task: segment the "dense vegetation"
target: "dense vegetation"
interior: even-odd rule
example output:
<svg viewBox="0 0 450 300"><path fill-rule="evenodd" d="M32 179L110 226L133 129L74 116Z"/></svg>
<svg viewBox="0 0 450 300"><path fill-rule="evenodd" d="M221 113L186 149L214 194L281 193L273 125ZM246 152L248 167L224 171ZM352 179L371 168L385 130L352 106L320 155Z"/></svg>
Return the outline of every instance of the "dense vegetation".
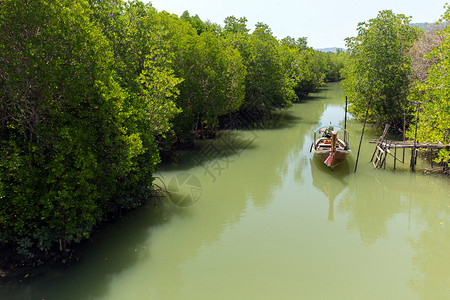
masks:
<svg viewBox="0 0 450 300"><path fill-rule="evenodd" d="M0 6L0 251L16 252L24 259L48 258L59 252L63 257L70 253L70 245L87 238L99 222L117 215L121 210L135 207L147 199L151 193L152 176L160 161L159 148L218 129L219 117L242 111L251 111L266 114L275 109L285 108L319 87L327 80L338 80L345 54L322 53L307 47L305 38L277 40L267 25L259 23L251 33L244 18L227 17L224 27L190 16L187 12L180 17L164 12L158 12L150 5L139 1L69 0L47 1L3 0Z"/></svg>
<svg viewBox="0 0 450 300"><path fill-rule="evenodd" d="M376 18L358 25L358 36L347 39L347 46L350 53L350 60L343 71L345 91L349 98L351 111L359 118L363 119L370 100L369 120L380 125L390 123L392 128L401 130L404 118L409 124L406 134L409 138L414 138L415 128L415 117L418 107L424 108L420 113L417 141L448 144L450 137L450 119L449 84L448 69L450 65L450 50L449 46L450 30L448 23L450 19L450 9L443 16L445 22L433 28L428 27L424 30L409 24L410 19L402 15L397 15L390 11L381 11ZM450 151L443 149L436 161L450 163Z"/></svg>
<svg viewBox="0 0 450 300"><path fill-rule="evenodd" d="M409 76L411 69L410 59L407 55L410 48L418 35L418 29L409 26L409 19L403 15L396 15L390 11L383 11L375 18L358 25L358 36L347 40L347 45L351 55L351 62L345 70L345 79L343 83L351 104L351 110L360 118L364 116L369 99L372 99L369 120L381 123L401 123L404 111L409 112L411 108L407 100L407 96L409 89Z"/></svg>
<svg viewBox="0 0 450 300"><path fill-rule="evenodd" d="M164 12L157 12L151 5L138 1L109 0L51 1L3 0L0 7L0 252L17 253L20 259L34 260L67 256L73 244L89 237L94 227L104 220L116 217L121 210L136 207L149 197L154 174L160 161L160 150L181 144L190 144L194 138L210 136L220 128L220 121L235 114L253 113L265 117L275 110L289 107L320 87L324 82L341 80L341 69L345 67L344 86L356 117L363 117L368 101L372 99L370 119L375 122L400 124L406 114L410 119L416 108L411 101L423 101L418 133L419 140L447 143L450 135L449 114L449 80L447 71L450 66L450 28L446 26L440 36L437 30L425 31L409 26L409 18L386 11L358 27L359 35L346 41L350 52L325 53L308 48L306 38L292 38L276 39L268 25L259 22L253 31L248 29L246 18L227 17L222 26L185 13L180 17ZM440 161L450 160L450 152L443 150L440 154ZM443 19L450 20L449 11Z"/></svg>
<svg viewBox="0 0 450 300"><path fill-rule="evenodd" d="M416 68L416 74L420 73L424 74L414 82L409 99L413 101L418 101L422 103L423 111L420 112L420 117L417 129L417 136L420 141L425 141L438 143L449 144L450 138L450 76L448 73L450 66L450 26L448 25L450 21L450 6L443 16L445 27L441 30L435 30L423 33L422 38L417 41L412 50L412 55L417 52L424 53L423 63ZM444 149L439 152L436 162L446 162L450 167L450 150ZM408 134L409 138L413 138L415 131L415 124L411 124Z"/></svg>

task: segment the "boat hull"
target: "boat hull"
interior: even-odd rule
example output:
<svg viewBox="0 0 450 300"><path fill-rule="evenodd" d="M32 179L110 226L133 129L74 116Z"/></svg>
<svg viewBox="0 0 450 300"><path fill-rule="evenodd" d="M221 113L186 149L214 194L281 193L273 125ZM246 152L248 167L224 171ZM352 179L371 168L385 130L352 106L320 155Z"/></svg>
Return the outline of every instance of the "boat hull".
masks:
<svg viewBox="0 0 450 300"><path fill-rule="evenodd" d="M313 149L313 153L316 158L327 165L328 166L332 168L338 165L344 161L345 161L347 157L351 151L349 150L339 150L334 151L334 155L333 156L333 151L329 150L317 150ZM330 162L326 162L330 156L331 155L332 155L331 160Z"/></svg>

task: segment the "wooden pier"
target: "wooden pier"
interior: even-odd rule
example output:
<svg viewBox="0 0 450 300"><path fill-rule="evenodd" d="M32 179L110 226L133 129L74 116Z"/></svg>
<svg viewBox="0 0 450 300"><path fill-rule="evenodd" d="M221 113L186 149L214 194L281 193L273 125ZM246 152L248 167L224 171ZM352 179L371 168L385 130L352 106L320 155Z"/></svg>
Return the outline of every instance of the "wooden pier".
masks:
<svg viewBox="0 0 450 300"><path fill-rule="evenodd" d="M377 144L373 153L371 160L372 163L375 168L386 168L386 159L388 155L394 158L394 169L395 171L397 161L403 163L405 162L405 149L411 149L411 154L410 167L414 172L415 169L416 162L419 149L435 149L439 150L445 148L450 149L450 145L446 145L441 143L420 143L413 141L389 141L384 139L388 130L389 126L386 126L382 136L381 135L379 139L368 142L370 143ZM401 158L397 156L397 149L402 149L402 153Z"/></svg>

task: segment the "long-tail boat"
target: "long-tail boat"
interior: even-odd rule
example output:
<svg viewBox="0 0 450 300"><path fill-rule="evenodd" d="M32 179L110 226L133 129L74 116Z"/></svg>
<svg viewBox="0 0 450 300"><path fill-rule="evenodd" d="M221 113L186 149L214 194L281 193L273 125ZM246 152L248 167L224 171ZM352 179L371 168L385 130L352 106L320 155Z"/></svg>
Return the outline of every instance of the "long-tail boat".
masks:
<svg viewBox="0 0 450 300"><path fill-rule="evenodd" d="M347 130L340 126L331 124L327 124L329 125L324 125L318 128L314 131L314 141L311 146L311 150L316 158L317 158L330 168L333 168L344 161L347 157L351 151L348 144L349 134ZM343 135L343 139L338 138L338 134L341 132ZM317 139L317 134L319 136Z"/></svg>

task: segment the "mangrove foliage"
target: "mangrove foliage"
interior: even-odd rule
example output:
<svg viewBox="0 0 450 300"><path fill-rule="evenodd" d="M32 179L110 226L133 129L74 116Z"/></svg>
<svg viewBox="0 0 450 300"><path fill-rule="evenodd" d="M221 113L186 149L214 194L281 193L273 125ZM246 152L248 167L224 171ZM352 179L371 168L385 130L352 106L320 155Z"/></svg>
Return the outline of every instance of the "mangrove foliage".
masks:
<svg viewBox="0 0 450 300"><path fill-rule="evenodd" d="M287 107L321 86L326 78L337 80L337 72L332 61L323 61L327 55L307 47L305 38L277 40L267 24L258 23L253 31L248 29L245 18L227 17L224 27L185 13L181 17L165 12L158 12L149 4L138 1L107 0L51 1L3 0L0 4L0 248L4 262L14 253L22 260L44 261L49 258L70 256L73 245L89 237L92 231L100 222L118 216L122 210L138 206L150 197L153 175L160 161L160 149L169 149L175 144L219 129L219 118L242 111L268 112Z"/></svg>

